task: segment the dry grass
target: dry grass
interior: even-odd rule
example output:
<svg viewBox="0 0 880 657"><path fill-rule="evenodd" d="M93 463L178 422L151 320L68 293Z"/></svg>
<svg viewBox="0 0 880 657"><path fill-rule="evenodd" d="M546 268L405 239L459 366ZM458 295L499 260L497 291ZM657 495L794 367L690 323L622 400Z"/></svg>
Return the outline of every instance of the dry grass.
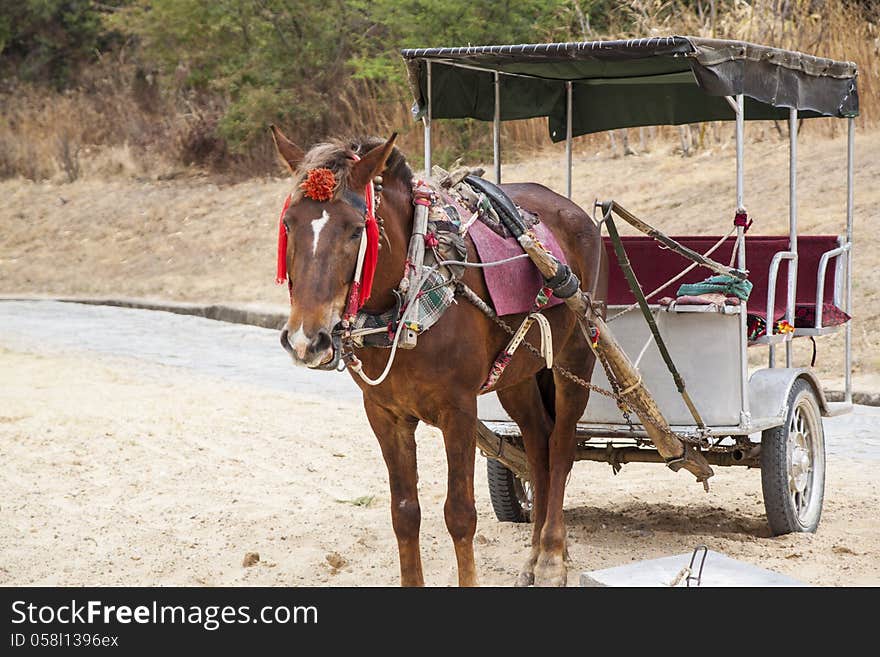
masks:
<svg viewBox="0 0 880 657"><path fill-rule="evenodd" d="M158 79L129 63L122 51L113 58L108 56L90 71L76 90L59 95L19 84L0 92L0 179L19 176L34 180L70 180L83 176L136 177L177 174L182 167L195 167L236 178L273 171L274 161L269 139L243 154L233 154L215 129L225 109L224 99L180 92L177 79ZM867 20L857 4L834 0L820 3L801 0L766 0L719 2L715 20L707 2L685 5L675 1L631 0L621 3L614 23L601 34L573 16L560 16L559 25L581 25L579 33L558 32L553 39L596 39L669 34L687 34L749 40L833 58L855 60L860 68L861 126L872 125L880 113L880 41L877 26ZM408 112L411 102L409 90L380 82L350 78L339 87L327 128L334 134L401 134L399 144L410 153L421 152L421 131ZM436 160L443 165L462 154L471 159L491 154L491 132L484 123L472 122L435 123ZM681 130L670 128L651 129L650 134L629 133L633 150L663 148L670 143L685 143L692 152L712 147L708 126L699 125ZM529 157L547 144L547 128L544 119L506 123L503 129L504 142L510 146L507 156ZM580 139L581 147L596 148L609 146L609 136L601 133ZM833 135L831 122L809 128ZM302 135L300 141L316 141L325 135ZM571 4L571 11L577 13L578 2Z"/></svg>

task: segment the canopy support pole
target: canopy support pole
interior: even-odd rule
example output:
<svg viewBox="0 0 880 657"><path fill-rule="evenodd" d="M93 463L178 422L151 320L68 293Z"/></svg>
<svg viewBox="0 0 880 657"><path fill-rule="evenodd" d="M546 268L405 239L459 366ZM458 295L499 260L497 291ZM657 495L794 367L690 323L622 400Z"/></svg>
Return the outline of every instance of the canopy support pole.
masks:
<svg viewBox="0 0 880 657"><path fill-rule="evenodd" d="M736 115L735 128L736 162L736 213L745 212L744 199L744 94L737 94L734 99L725 97L735 110ZM745 311L740 311L740 318L740 360L741 364L740 379L741 409L741 425L747 426L751 423L749 410L748 391L747 321ZM737 268L742 271L746 271L745 226L737 226Z"/></svg>
<svg viewBox="0 0 880 657"><path fill-rule="evenodd" d="M566 185L566 192L567 198L571 199L572 195L572 92L572 81L566 81L566 168L567 172Z"/></svg>
<svg viewBox="0 0 880 657"><path fill-rule="evenodd" d="M790 168L789 175L789 251L795 256L787 262L788 277L787 286L786 320L792 327L795 321L794 314L796 295L798 265L797 248L797 215L798 211L797 200L797 148L798 126L798 113L796 108L790 108L789 113ZM792 342L789 338L786 343L786 368L792 368ZM771 321L768 317L768 327Z"/></svg>
<svg viewBox="0 0 880 657"><path fill-rule="evenodd" d="M498 71L494 71L494 107L493 130L493 156L495 176L495 183L501 185L501 154L500 131L501 126L500 111L500 76Z"/></svg>
<svg viewBox="0 0 880 657"><path fill-rule="evenodd" d="M737 211L744 210L744 97L741 93L736 96L736 119L736 201ZM744 227L740 226L737 230L737 237L738 251L737 268L745 272L746 266L745 258Z"/></svg>
<svg viewBox="0 0 880 657"><path fill-rule="evenodd" d="M852 251L853 227L854 192L854 141L855 119L851 116L848 120L847 156L847 174L846 239L851 248L847 251L846 300L846 312L851 316L853 311L852 302ZM844 401L848 404L852 404L852 320L846 322L845 331L845 396Z"/></svg>
<svg viewBox="0 0 880 657"><path fill-rule="evenodd" d="M430 60L426 62L427 70L427 107L425 117L423 118L424 128L424 151L425 173L426 178L430 176L432 166L431 147L432 89L432 63Z"/></svg>

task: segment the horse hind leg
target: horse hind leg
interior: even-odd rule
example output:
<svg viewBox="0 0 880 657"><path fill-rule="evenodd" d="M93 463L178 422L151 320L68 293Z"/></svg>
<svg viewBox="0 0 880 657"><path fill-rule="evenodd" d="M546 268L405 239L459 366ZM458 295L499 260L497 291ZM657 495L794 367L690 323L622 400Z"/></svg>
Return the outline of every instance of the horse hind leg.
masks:
<svg viewBox="0 0 880 657"><path fill-rule="evenodd" d="M518 384L498 391L498 397L503 407L520 428L532 477L531 481L533 493L532 514L532 541L529 555L519 574L516 582L516 586L529 586L535 583L535 569L541 550L540 539L546 516L547 489L549 474L549 458L548 441L553 427L553 423L542 399L541 391L535 378L531 377Z"/></svg>
<svg viewBox="0 0 880 657"><path fill-rule="evenodd" d="M401 586L423 586L424 582L419 543L420 513L417 485L416 447L414 433L418 422L413 418L401 418L382 407L365 402L365 407L369 421L376 435L388 470L391 498L392 525L398 542Z"/></svg>
<svg viewBox="0 0 880 657"><path fill-rule="evenodd" d="M550 461L546 516L540 539L540 554L535 571L535 585L554 586L563 586L568 582L565 562L566 550L566 531L563 512L565 486L573 464L576 442L575 433L578 421L586 408L589 396L588 390L554 372L554 380L556 389L555 420L549 443L549 457ZM594 360L592 352L570 359L579 362L575 372L583 378L589 380ZM564 366L572 369L567 362Z"/></svg>

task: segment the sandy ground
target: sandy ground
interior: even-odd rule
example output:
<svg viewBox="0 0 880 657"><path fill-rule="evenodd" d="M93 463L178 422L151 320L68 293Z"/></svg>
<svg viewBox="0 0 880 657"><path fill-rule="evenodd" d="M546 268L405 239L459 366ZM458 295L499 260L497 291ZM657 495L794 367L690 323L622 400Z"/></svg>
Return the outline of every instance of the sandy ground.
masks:
<svg viewBox="0 0 880 657"><path fill-rule="evenodd" d="M105 355L39 354L2 348L0 356L0 585L393 585L398 581L396 548L390 523L387 478L380 454L359 403L327 401L226 381L170 367ZM880 492L873 463L830 458L824 515L818 534L771 538L764 520L759 472L720 467L708 495L686 476L651 465L628 464L616 478L604 464L576 463L566 500L572 584L581 571L689 551L698 544L817 585L880 585L880 525L875 521ZM456 582L453 552L442 519L446 472L441 437L435 429L421 426L418 433L423 554L427 583L444 586ZM476 551L482 584L510 585L527 550L529 526L496 522L487 496L483 459L478 457L476 494L479 518ZM260 554L258 565L242 567L246 552Z"/></svg>

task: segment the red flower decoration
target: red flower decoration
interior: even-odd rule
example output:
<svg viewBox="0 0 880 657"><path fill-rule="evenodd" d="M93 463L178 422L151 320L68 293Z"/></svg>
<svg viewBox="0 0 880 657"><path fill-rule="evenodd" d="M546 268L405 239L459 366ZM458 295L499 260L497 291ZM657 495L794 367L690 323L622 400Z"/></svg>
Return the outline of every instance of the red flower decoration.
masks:
<svg viewBox="0 0 880 657"><path fill-rule="evenodd" d="M324 168L317 168L309 171L305 180L301 183L300 187L306 196L317 201L327 201L331 199L336 185L335 175L330 169Z"/></svg>

